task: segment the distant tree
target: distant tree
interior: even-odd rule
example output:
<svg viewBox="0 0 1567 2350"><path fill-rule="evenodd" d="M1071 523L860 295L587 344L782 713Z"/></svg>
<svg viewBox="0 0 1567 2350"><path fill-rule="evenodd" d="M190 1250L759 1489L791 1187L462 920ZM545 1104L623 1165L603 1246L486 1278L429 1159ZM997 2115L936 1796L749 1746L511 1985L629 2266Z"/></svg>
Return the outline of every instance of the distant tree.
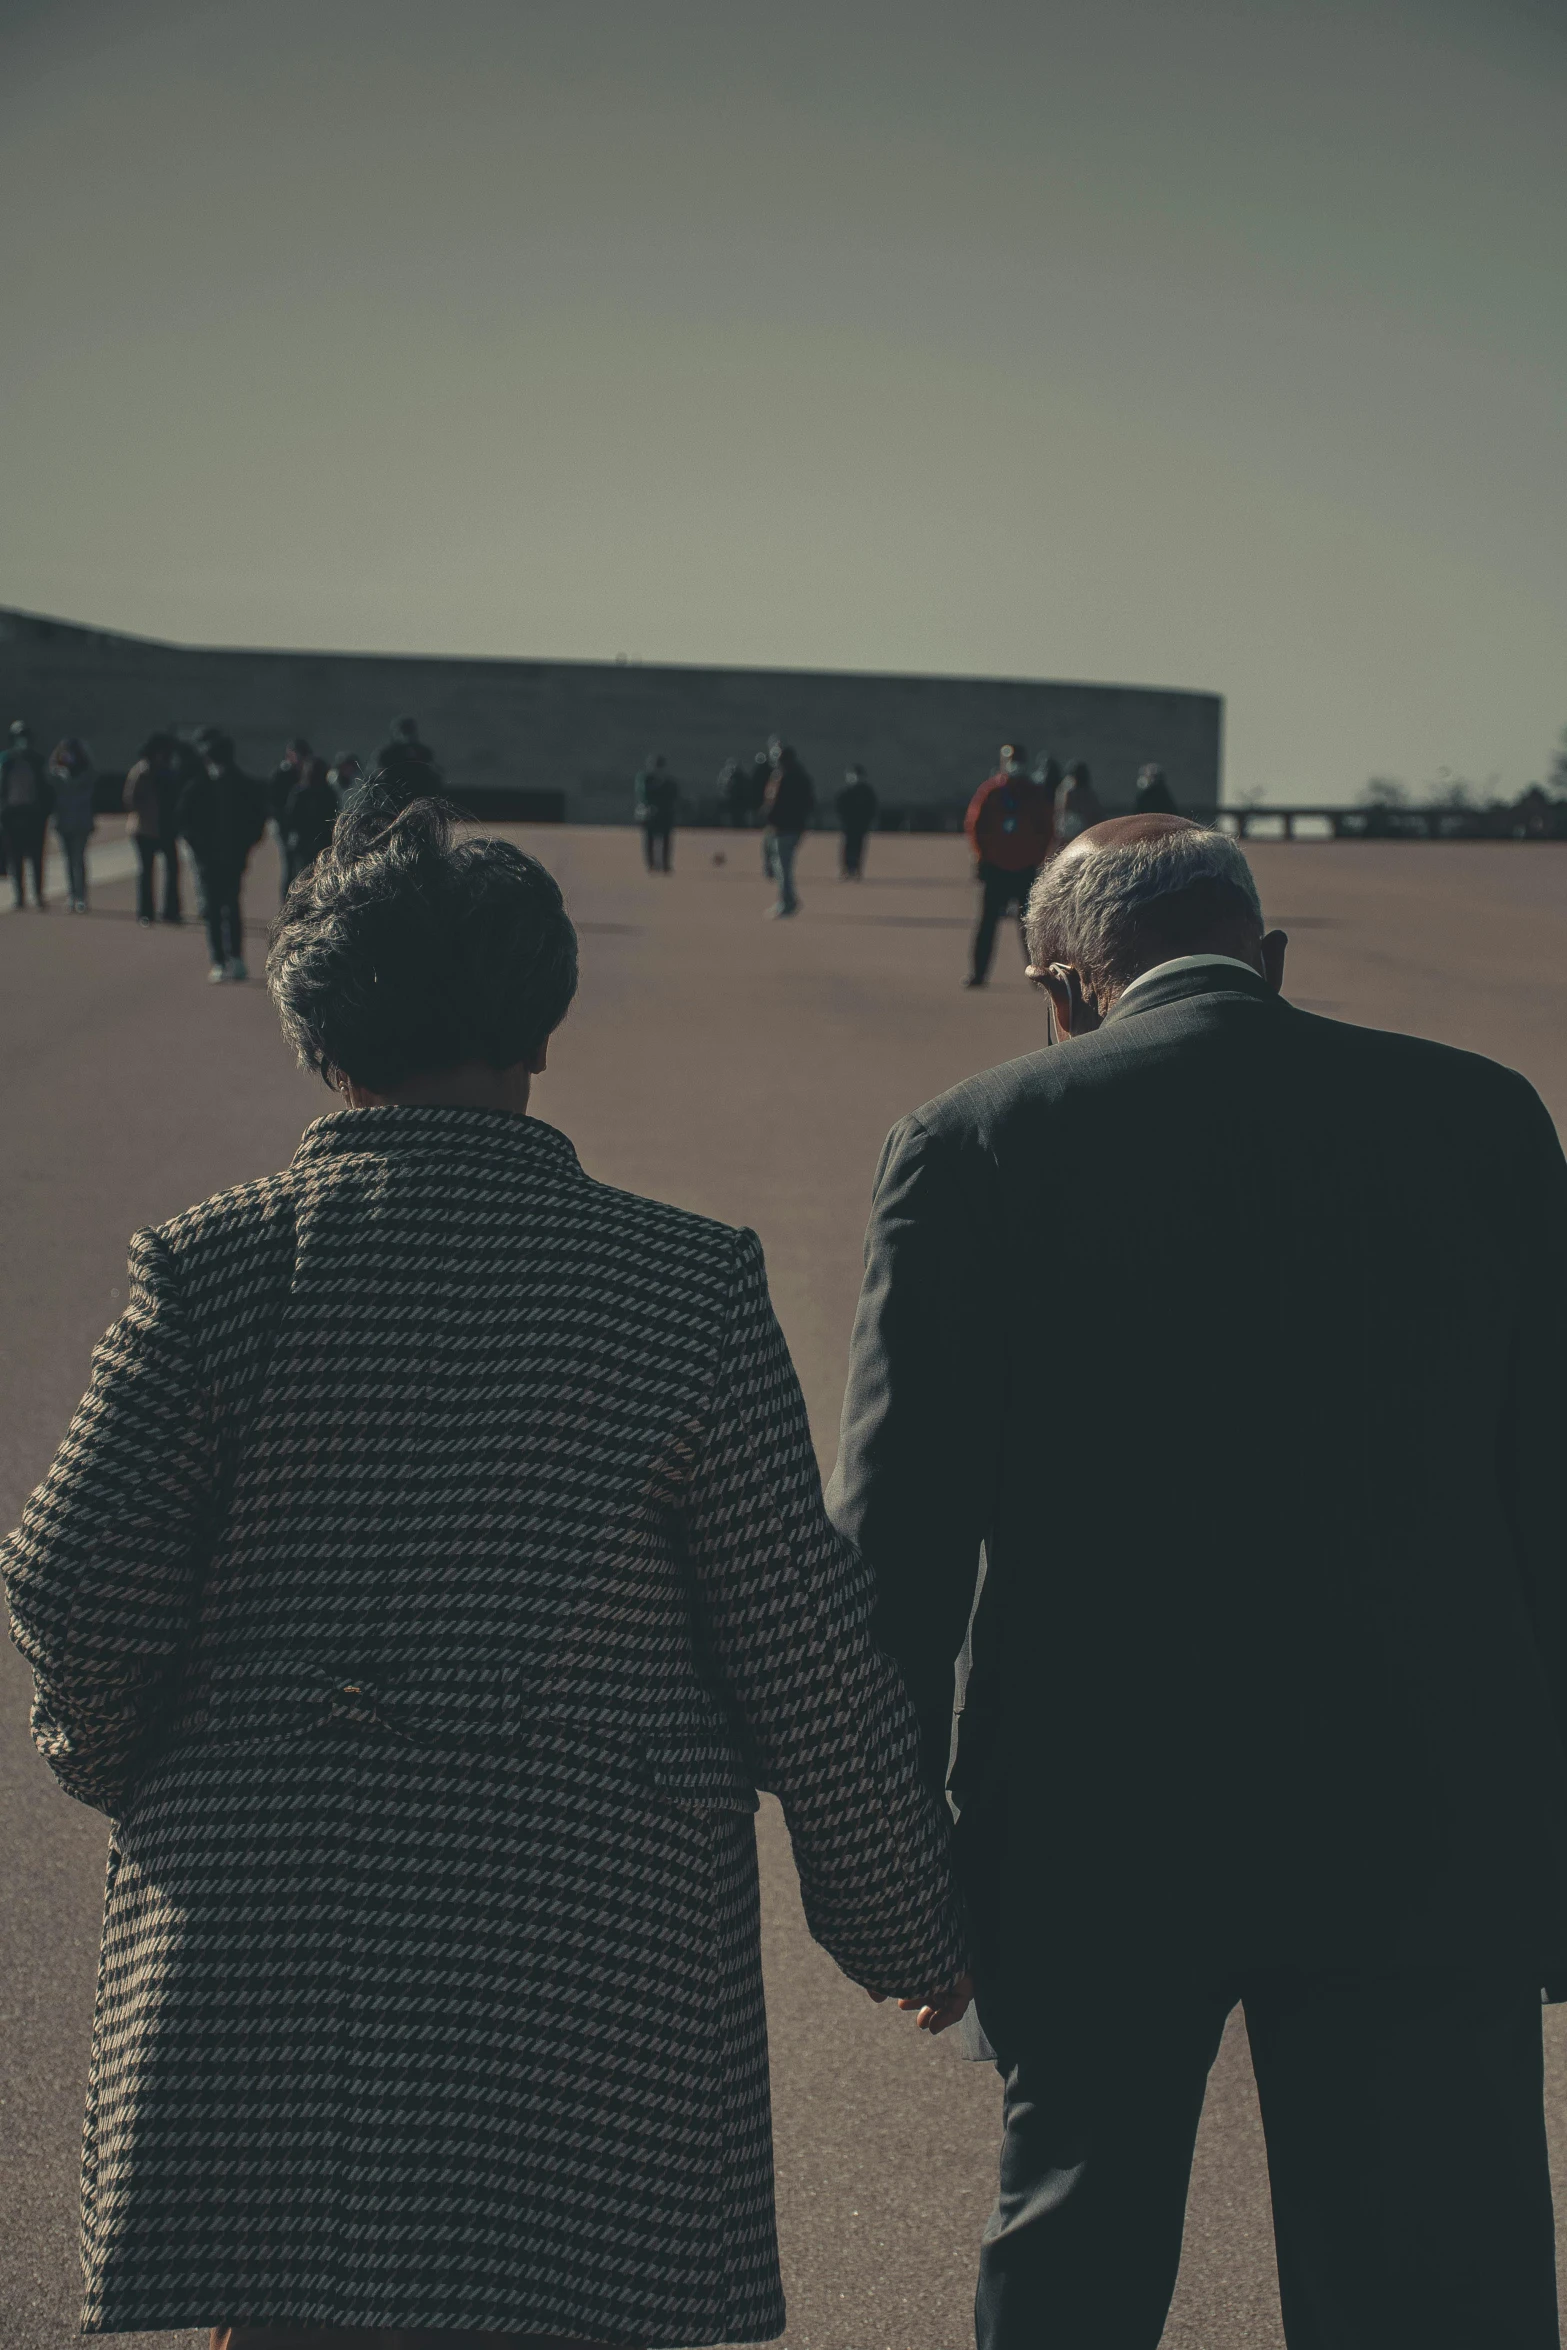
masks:
<svg viewBox="0 0 1567 2350"><path fill-rule="evenodd" d="M1460 809L1471 807L1473 800L1472 788L1468 782L1452 775L1451 770L1441 769L1430 796L1430 805Z"/></svg>
<svg viewBox="0 0 1567 2350"><path fill-rule="evenodd" d="M1409 795L1402 783L1386 777L1372 777L1361 794L1361 804L1376 807L1400 807L1408 804Z"/></svg>

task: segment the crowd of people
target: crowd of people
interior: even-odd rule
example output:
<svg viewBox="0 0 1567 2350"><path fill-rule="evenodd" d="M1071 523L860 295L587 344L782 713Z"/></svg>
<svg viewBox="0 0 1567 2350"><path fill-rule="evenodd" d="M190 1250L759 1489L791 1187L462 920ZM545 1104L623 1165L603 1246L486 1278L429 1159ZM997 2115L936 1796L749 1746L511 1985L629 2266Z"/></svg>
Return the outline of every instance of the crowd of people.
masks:
<svg viewBox="0 0 1567 2350"><path fill-rule="evenodd" d="M209 726L187 737L173 724L147 737L124 781L122 802L138 861L137 914L142 924L182 922L181 842L194 865L213 983L245 980L243 885L250 854L271 825L278 845L281 901L327 847L345 798L371 774L405 780L405 797L439 788L440 770L413 717L399 717L368 770L352 751L324 760L303 735L291 738L270 778L255 778L240 767L231 735ZM968 806L964 821L980 895L966 987L987 985L999 928L1010 915L1020 930L1030 888L1050 853L1104 817L1087 763L1042 756L1030 765L1024 745L1009 742ZM69 910L87 910L87 842L94 828L95 769L86 744L68 737L42 758L24 721L17 721L0 760L0 837L17 907L24 906L29 873L36 907L43 908L46 827L53 821L66 867ZM775 889L769 918L788 919L800 910L795 860L820 807L815 784L791 745L776 735L748 764L731 758L719 773L717 797L726 825L760 828L763 874ZM633 805L648 872L671 874L682 790L663 753L654 751L634 778ZM835 798L841 878L859 882L881 803L863 765L853 764ZM1137 776L1135 813L1174 813L1176 807L1161 768L1149 764Z"/></svg>
<svg viewBox="0 0 1567 2350"><path fill-rule="evenodd" d="M966 987L987 985L998 929L1009 913L1021 924L1030 888L1051 852L1104 819L1087 761L1075 760L1065 766L1046 754L1030 765L1023 744L1003 743L997 768L977 789L963 818L981 897ZM763 873L777 888L768 916L785 919L800 910L794 869L800 844L818 809L815 786L791 746L776 736L748 763L730 758L718 776L717 797L724 822L735 829L761 825ZM670 873L681 788L662 753L650 752L634 783L634 807L648 871ZM866 843L879 815L879 800L863 765L850 765L834 804L840 828L840 875L847 880L863 879ZM1147 763L1137 774L1133 813L1143 815L1179 813L1162 767Z"/></svg>
<svg viewBox="0 0 1567 2350"><path fill-rule="evenodd" d="M187 736L175 723L153 732L141 744L118 795L137 862L137 919L142 926L184 924L181 844L193 864L213 983L244 981L249 975L244 953L243 885L250 855L271 826L278 845L281 902L330 842L341 809L370 772L403 781L407 796L440 789L440 767L412 717L398 717L368 770L353 751L322 759L303 735L291 738L270 777L257 779L240 766L232 736L219 727L202 727ZM88 904L87 845L95 827L99 777L89 747L76 736L63 739L46 758L36 747L26 721L13 721L0 763L0 872L10 872L15 907L25 908L30 875L33 907L46 910L45 861L48 827L54 826L66 870L68 911L85 914Z"/></svg>
<svg viewBox="0 0 1567 2350"><path fill-rule="evenodd" d="M1558 1449L1567 1407L1567 1167L1547 1109L1522 1077L1477 1054L1310 1013L1284 998L1285 951L1239 844L1166 812L1091 822L1049 855L1026 897L1028 973L1048 997L1056 1043L960 1082L892 1127L876 1173L835 1470L826 1492L756 1233L597 1182L534 1102L578 982L578 940L555 879L512 841L460 832L405 771L351 791L326 852L291 887L266 968L284 1037L332 1094L287 1167L134 1235L129 1298L56 1459L0 1552L40 1750L66 1792L113 1820L83 2169L88 2333L215 2327L212 2350L601 2350L776 2337L781 2328L754 1825L759 1789L782 1804L809 1928L850 1980L995 2062L1005 2082L998 2198L977 2250L977 2350L1157 2349L1171 2301L1204 2086L1232 2010L1243 2008L1265 2137L1285 2337L1305 2350L1559 2350L1540 2007L1567 1994L1567 1604ZM1055 786L1013 745L972 811L998 921L1052 835ZM771 799L780 841L807 805L801 778ZM596 1028L570 1045L585 1087Z"/></svg>

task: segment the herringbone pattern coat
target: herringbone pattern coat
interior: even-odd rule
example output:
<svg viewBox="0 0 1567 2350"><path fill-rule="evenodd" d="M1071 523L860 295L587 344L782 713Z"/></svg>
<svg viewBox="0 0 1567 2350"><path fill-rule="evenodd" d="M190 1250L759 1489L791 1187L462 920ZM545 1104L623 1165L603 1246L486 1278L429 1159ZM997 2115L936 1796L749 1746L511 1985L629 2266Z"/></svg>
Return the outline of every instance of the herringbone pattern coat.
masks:
<svg viewBox="0 0 1567 2350"><path fill-rule="evenodd" d="M225 2318L516 2329L674 2345L767 2337L780 2329L752 1814L760 1782L784 1803L812 1930L854 1978L883 1993L924 1993L961 1966L940 1820L917 1782L914 1722L899 1680L869 1639L866 1574L825 1520L803 1407L753 1236L589 1181L559 1132L495 1112L395 1107L330 1115L309 1129L290 1168L135 1238L131 1308L99 1347L90 1393L5 1554L16 1637L37 1675L36 1739L64 1786L114 1817L83 2173L87 2331L176 2328Z"/></svg>

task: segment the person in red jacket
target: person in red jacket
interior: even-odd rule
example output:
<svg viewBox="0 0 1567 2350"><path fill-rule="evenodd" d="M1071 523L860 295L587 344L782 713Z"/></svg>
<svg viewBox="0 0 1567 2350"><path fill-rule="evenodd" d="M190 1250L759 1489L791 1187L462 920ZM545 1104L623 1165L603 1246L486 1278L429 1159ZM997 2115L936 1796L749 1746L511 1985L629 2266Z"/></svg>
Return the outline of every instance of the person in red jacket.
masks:
<svg viewBox="0 0 1567 2350"><path fill-rule="evenodd" d="M973 938L971 972L964 986L977 989L987 983L998 926L1009 911L1015 911L1022 940L1022 920L1032 882L1050 850L1054 835L1054 799L1061 772L1052 759L1046 762L1040 781L1029 776L1022 744L1003 744L999 769L980 786L969 806L964 827L976 860L976 876L982 891L980 916ZM1029 955L1023 942L1025 967Z"/></svg>

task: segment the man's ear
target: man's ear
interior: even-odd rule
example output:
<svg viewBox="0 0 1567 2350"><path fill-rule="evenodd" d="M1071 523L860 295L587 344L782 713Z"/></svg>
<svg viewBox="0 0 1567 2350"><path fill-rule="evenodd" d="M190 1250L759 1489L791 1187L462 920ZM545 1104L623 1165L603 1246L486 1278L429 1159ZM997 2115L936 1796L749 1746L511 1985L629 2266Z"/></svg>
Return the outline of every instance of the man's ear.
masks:
<svg viewBox="0 0 1567 2350"><path fill-rule="evenodd" d="M1049 996L1058 1034L1064 1038L1089 1033L1101 1023L1097 1006L1085 994L1078 971L1070 965L1052 964L1042 969L1030 968L1030 975L1038 979Z"/></svg>
<svg viewBox="0 0 1567 2350"><path fill-rule="evenodd" d="M1265 934L1260 943L1260 953L1264 977L1274 993L1282 993L1287 936L1282 930L1274 930Z"/></svg>

